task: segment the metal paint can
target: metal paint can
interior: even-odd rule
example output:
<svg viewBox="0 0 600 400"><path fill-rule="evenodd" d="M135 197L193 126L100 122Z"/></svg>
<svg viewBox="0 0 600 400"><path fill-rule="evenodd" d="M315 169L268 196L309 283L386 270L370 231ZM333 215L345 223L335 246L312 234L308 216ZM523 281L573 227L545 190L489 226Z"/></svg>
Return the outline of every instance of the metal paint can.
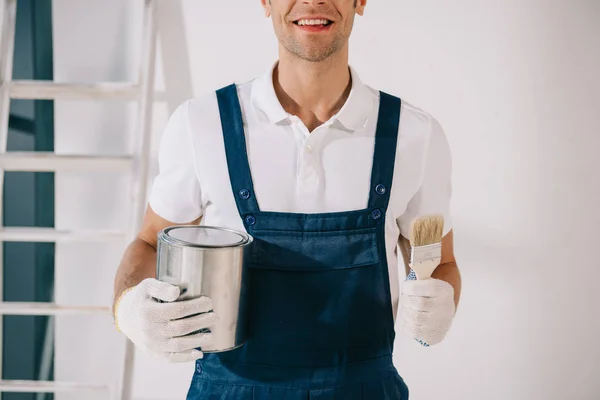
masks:
<svg viewBox="0 0 600 400"><path fill-rule="evenodd" d="M247 310L246 285L244 277L245 265L253 239L249 234L235 230L209 226L171 226L158 233L157 260L157 279L181 287L181 294L177 301L204 296L211 298L214 312L219 319L209 330L214 338L210 346L203 346L201 350L207 353L214 353L232 350L241 346L246 340L247 331L246 308Z"/></svg>

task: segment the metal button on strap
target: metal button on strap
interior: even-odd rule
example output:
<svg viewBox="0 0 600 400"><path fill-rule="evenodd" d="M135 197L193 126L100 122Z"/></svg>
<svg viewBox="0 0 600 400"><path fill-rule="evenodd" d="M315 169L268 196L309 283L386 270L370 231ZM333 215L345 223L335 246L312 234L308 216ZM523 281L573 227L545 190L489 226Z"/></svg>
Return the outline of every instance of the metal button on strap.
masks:
<svg viewBox="0 0 600 400"><path fill-rule="evenodd" d="M376 193L380 195L382 195L386 193L386 189L385 185L381 184L378 184L375 189Z"/></svg>
<svg viewBox="0 0 600 400"><path fill-rule="evenodd" d="M374 209L371 214L371 217L375 220L377 220L381 218L382 214L380 210L378 209Z"/></svg>
<svg viewBox="0 0 600 400"><path fill-rule="evenodd" d="M247 216L246 216L245 220L248 225L254 225L256 222L256 218L254 216L250 215L249 215Z"/></svg>
<svg viewBox="0 0 600 400"><path fill-rule="evenodd" d="M242 199L247 200L250 196L250 191L246 189L243 189L239 191L239 195Z"/></svg>

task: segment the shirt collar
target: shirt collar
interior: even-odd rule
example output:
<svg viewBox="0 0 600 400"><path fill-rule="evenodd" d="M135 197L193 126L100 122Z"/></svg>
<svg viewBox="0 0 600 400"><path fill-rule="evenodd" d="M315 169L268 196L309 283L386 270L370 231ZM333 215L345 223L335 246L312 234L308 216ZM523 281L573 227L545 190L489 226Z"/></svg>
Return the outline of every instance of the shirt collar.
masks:
<svg viewBox="0 0 600 400"><path fill-rule="evenodd" d="M341 123L345 128L353 131L362 128L366 125L374 104L377 99L376 94L371 91L367 86L363 84L355 70L350 66L350 70L352 81L352 85L350 93L345 103L339 111L332 117L332 121ZM251 96L253 107L258 117L273 124L277 124L289 120L291 115L287 113L280 103L277 97L274 89L272 77L274 68L278 65L276 61L269 70L254 80L252 84Z"/></svg>

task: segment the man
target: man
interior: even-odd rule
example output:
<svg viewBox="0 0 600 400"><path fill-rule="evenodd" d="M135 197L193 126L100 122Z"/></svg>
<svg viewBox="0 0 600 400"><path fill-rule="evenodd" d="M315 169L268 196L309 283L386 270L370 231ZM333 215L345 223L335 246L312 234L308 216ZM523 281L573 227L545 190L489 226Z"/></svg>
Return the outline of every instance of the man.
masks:
<svg viewBox="0 0 600 400"><path fill-rule="evenodd" d="M398 304L402 304L403 328L410 337L434 345L443 339L450 326L460 294L460 277L454 257L449 212L451 159L447 141L438 122L425 112L383 92L379 92L363 84L348 63L348 41L356 14L363 15L367 0L261 0L267 17L271 17L279 43L279 59L264 75L244 84L227 86L211 94L185 102L174 112L162 137L159 160L160 170L154 183L142 229L125 254L115 280L115 318L118 327L140 348L174 362L196 360L197 366L187 399L408 399L408 389L391 362ZM211 341L210 333L189 334L211 326L219 316L208 297L176 302L180 289L155 279L157 231L175 224L200 224L247 230L266 251L253 250L256 257L249 269L250 293L250 338L242 348L223 353L202 354L201 348ZM445 217L442 262L430 280L398 282L397 247L406 255L411 221L419 215L440 214ZM293 256L271 257L273 247Z"/></svg>

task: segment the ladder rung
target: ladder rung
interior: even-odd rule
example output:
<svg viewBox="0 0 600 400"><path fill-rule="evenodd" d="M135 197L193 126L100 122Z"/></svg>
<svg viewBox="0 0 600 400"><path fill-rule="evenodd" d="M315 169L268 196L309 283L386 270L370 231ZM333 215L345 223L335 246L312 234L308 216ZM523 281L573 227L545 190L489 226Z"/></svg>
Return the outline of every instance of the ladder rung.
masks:
<svg viewBox="0 0 600 400"><path fill-rule="evenodd" d="M41 302L0 302L0 315L61 315L84 314L95 314L99 313L104 314L111 313L110 307L106 306L76 306L58 305L53 303Z"/></svg>
<svg viewBox="0 0 600 400"><path fill-rule="evenodd" d="M14 80L10 82L10 97L16 99L33 99L68 100L134 100L138 95L140 90L138 85L131 83L123 82L81 83L60 83L52 81L28 80Z"/></svg>
<svg viewBox="0 0 600 400"><path fill-rule="evenodd" d="M124 171L130 170L133 164L133 159L129 156L105 156L83 155L63 155L50 152L7 152L0 155L0 169L7 171L28 171L32 172L55 171L78 171L82 170L86 172L95 171L105 172Z"/></svg>
<svg viewBox="0 0 600 400"><path fill-rule="evenodd" d="M0 392L42 393L70 392L77 391L109 391L110 389L108 385L93 384L77 383L73 382L47 381L12 380L0 380Z"/></svg>
<svg viewBox="0 0 600 400"><path fill-rule="evenodd" d="M0 230L0 241L9 242L79 242L83 241L87 242L106 241L117 239L123 239L125 232L121 231L99 230L76 230L72 231L41 227L2 227Z"/></svg>

